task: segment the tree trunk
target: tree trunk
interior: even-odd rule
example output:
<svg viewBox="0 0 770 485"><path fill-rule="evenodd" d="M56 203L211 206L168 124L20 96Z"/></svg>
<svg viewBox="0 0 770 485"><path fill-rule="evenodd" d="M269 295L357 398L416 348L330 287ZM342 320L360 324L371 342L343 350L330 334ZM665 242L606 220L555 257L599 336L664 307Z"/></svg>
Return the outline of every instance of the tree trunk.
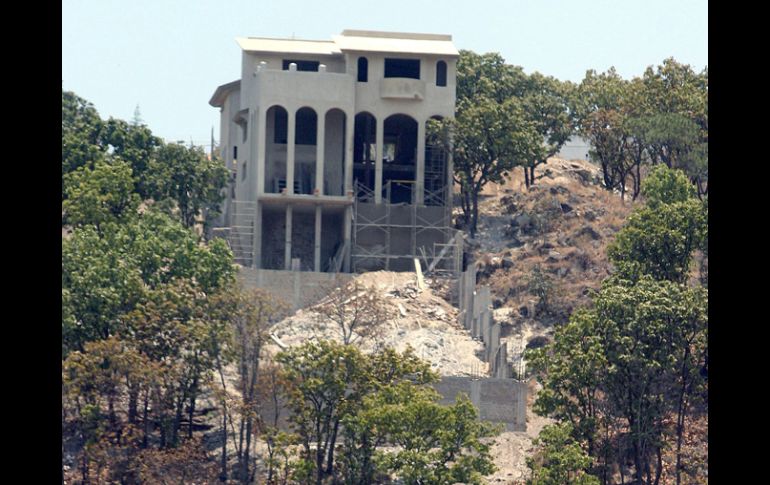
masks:
<svg viewBox="0 0 770 485"><path fill-rule="evenodd" d="M339 418L335 422L329 446L329 450L328 450L326 474L328 475L332 473L333 471L334 444L335 444L339 426Z"/></svg>
<svg viewBox="0 0 770 485"><path fill-rule="evenodd" d="M536 178L535 177L535 169L536 165L532 165L534 166L529 167L530 175L529 177L530 181L530 185L534 185L535 183Z"/></svg>
<svg viewBox="0 0 770 485"><path fill-rule="evenodd" d="M474 238L477 230L478 212L478 191L481 189L475 189L472 194L472 209L471 216L472 216L470 228L470 234L471 238Z"/></svg>
<svg viewBox="0 0 770 485"><path fill-rule="evenodd" d="M148 445L149 425L148 413L149 409L149 388L145 393L143 412L143 433L142 448L146 449Z"/></svg>
<svg viewBox="0 0 770 485"><path fill-rule="evenodd" d="M521 167L523 168L525 182L525 186L528 190L531 184L529 177L529 172L527 167L525 166Z"/></svg>
<svg viewBox="0 0 770 485"><path fill-rule="evenodd" d="M130 385L129 388L128 413L127 419L129 424L133 425L137 424L136 423L138 412L138 400L139 390L136 385Z"/></svg>

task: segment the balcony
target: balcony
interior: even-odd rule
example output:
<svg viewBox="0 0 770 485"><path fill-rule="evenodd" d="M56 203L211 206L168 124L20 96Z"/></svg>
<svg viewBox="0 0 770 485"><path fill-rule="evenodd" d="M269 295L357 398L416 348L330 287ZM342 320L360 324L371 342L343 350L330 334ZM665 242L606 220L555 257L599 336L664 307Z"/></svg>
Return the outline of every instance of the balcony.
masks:
<svg viewBox="0 0 770 485"><path fill-rule="evenodd" d="M425 99L426 87L426 82L417 79L405 78L385 78L380 80L380 97L384 99L404 99L421 100Z"/></svg>
<svg viewBox="0 0 770 485"><path fill-rule="evenodd" d="M352 106L354 98L354 76L342 73L274 70L263 69L255 73L258 95L261 101L281 102L290 100L296 102L304 102L311 106L320 100L340 106Z"/></svg>

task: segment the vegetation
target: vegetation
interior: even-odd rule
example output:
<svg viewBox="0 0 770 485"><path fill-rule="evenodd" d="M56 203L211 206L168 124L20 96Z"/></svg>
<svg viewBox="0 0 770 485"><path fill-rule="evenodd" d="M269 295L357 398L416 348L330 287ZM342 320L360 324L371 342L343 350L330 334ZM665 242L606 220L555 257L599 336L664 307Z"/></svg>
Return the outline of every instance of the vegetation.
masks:
<svg viewBox="0 0 770 485"><path fill-rule="evenodd" d="M535 411L569 424L570 436L585 449L596 465L583 465L581 469L600 478L603 483L612 483L617 472L623 482L627 464L631 465L636 483L658 484L663 472L663 452L673 445L676 463L674 474L679 484L684 469L682 448L686 424L693 415L707 415L707 378L708 290L700 285L688 286L687 279L694 250L704 244L705 210L683 174L660 167L649 177L642 190L651 205L637 209L608 251L619 270L605 281L591 308L574 312L568 324L556 329L553 343L530 352L531 367L540 373L544 387L535 404ZM542 464L533 468L536 477L543 477ZM561 473L558 462L548 473Z"/></svg>
<svg viewBox="0 0 770 485"><path fill-rule="evenodd" d="M365 484L397 479L409 484L479 483L494 470L489 449L498 430L480 421L467 396L446 407L429 385L439 377L409 349L401 355L388 347L367 355L352 344L377 337L378 326L390 316L373 290L352 285L332 293L320 306L320 317L337 323L343 343L313 342L270 356L264 352L268 326L283 316L283 309L264 292L243 293L236 284L232 255L223 240L204 240L192 229L217 213L228 174L219 160L207 158L199 148L164 142L143 125L137 111L134 121L102 120L93 106L73 93L62 91L62 224L69 232L62 238L62 444L76 465L67 475L79 483L241 482ZM462 51L458 64L456 117L429 124L430 142L451 149L467 228L475 236L480 192L490 182L501 182L520 166L528 188L536 183L535 168L557 153L569 137L578 132L592 141L591 158L601 165L604 187L642 200L606 252L615 269L588 307L573 312L567 323L556 327L552 342L528 351L528 360L543 384L534 409L558 421L542 431L529 464L532 484L625 482L627 475L639 484L657 484L670 473L676 481L701 479L686 450L694 423L708 414L708 76L670 59L627 82L612 69L600 75L590 70L579 87L509 65L498 55ZM538 266L523 282L545 312L554 307L555 280ZM545 239L551 211L563 215L557 198L533 223ZM201 431L213 428L222 445L214 458ZM278 401L284 400L290 428L279 426ZM267 450L259 463L255 443L261 438ZM668 455L673 455L673 473L667 470Z"/></svg>

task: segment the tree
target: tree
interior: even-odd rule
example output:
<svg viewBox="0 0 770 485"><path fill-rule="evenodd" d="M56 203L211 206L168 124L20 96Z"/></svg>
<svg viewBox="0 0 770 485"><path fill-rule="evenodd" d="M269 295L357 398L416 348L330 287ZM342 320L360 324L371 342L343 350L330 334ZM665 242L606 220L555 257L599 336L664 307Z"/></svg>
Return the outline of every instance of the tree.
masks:
<svg viewBox="0 0 770 485"><path fill-rule="evenodd" d="M303 458L312 464L316 484L321 484L325 477L335 474L334 455L341 423L357 415L362 406L364 398L390 386L406 381L421 385L434 381L437 377L430 369L429 365L416 357L410 348L403 355L387 348L370 356L363 355L356 347L328 341L311 342L279 353L275 360L282 365L282 378L288 383L285 390L291 415L290 419L303 449ZM371 454L374 450L367 443L372 443L369 427L359 428L353 426L347 428L345 441L349 446L343 454L347 457L343 460L347 470L354 470L367 476L372 470L366 466L360 467L351 463L371 463Z"/></svg>
<svg viewBox="0 0 770 485"><path fill-rule="evenodd" d="M694 197L695 193L684 175L677 176L664 167L654 172L643 184L642 193L650 196L649 205L632 213L624 227L617 234L607 251L609 258L619 271L627 276L636 273L650 274L657 279L664 279L674 281L684 281L688 278L693 252L703 246L707 231L707 207Z"/></svg>
<svg viewBox="0 0 770 485"><path fill-rule="evenodd" d="M103 128L103 123L93 105L84 99L79 97L75 93L62 90L62 201L67 197L64 191L64 175L84 166L90 167L94 161L101 159L105 156L106 148L101 145L101 135Z"/></svg>
<svg viewBox="0 0 770 485"><path fill-rule="evenodd" d="M513 97L501 103L489 98L480 97L459 109L454 120L446 120L432 124L433 133L452 133L449 137L443 139L442 143L448 150L451 145L454 160L455 182L461 186L462 206L471 236L475 236L478 218L478 195L489 182L502 182L513 168L529 160L535 159L541 146L541 138L537 131L533 122L527 119L520 101Z"/></svg>
<svg viewBox="0 0 770 485"><path fill-rule="evenodd" d="M707 291L702 288L690 288L678 282L656 280L646 274L634 281L615 276L605 281L592 309L574 314L568 325L557 331L553 343L533 352L531 359L533 368L546 374L544 389L537 399L535 409L571 423L573 437L587 445L589 455L605 460L599 472L606 480L610 460L616 460L628 451L633 459L637 483L658 483L662 470L662 453L668 434L676 435L677 450L681 449L685 419L690 409L690 404L701 392L704 381L698 370L705 364L707 340ZM623 429L627 430L627 438L619 440L611 425L617 419L621 420ZM617 451L614 457L606 453L607 445L612 445ZM676 416L676 424L672 427L668 416Z"/></svg>
<svg viewBox="0 0 770 485"><path fill-rule="evenodd" d="M139 198L134 192L134 183L130 166L126 163L118 159L109 162L99 159L93 162L93 167L84 165L69 173L64 176L64 189L66 197L62 204L64 216L63 220L74 226L93 225L99 232L105 223L117 223L135 215L139 204Z"/></svg>
<svg viewBox="0 0 770 485"><path fill-rule="evenodd" d="M65 303L67 319L62 321L63 345L68 350L83 350L83 344L88 341L106 338L113 335L120 316L132 310L146 295L146 291L182 279L193 281L203 292L211 292L233 280L235 271L232 262L232 254L223 241L215 240L206 245L202 244L199 237L165 215L152 211L148 211L121 224L111 224L104 227L101 234L92 225L76 228L71 237L62 241L62 287L69 295Z"/></svg>
<svg viewBox="0 0 770 485"><path fill-rule="evenodd" d="M364 416L374 421L376 428L387 434L388 442L399 447L397 451L390 453L381 453L375 458L386 470L399 476L405 484L412 485L427 483L439 485L450 485L456 483L483 484L482 477L496 471L489 452L490 443L483 440L497 434L499 430L490 424L479 421L476 410L466 395L459 395L454 405L442 406L436 403L438 396L434 391L426 389L415 390L410 384L390 387L368 403Z"/></svg>
<svg viewBox="0 0 770 485"><path fill-rule="evenodd" d="M152 196L151 185L152 178L151 165L158 155L158 152L164 145L161 139L153 135L148 127L140 123L129 123L123 120L111 118L104 124L101 143L110 150L113 156L118 157L130 164L136 184L136 192L143 201Z"/></svg>
<svg viewBox="0 0 770 485"><path fill-rule="evenodd" d="M187 227L192 227L201 211L214 215L218 213L220 204L223 198L222 189L226 186L228 174L227 168L215 159L209 160L199 147L186 147L180 144L166 144L158 150L156 158L150 161L148 180L149 193L157 201L171 202L173 211L177 213L180 220Z"/></svg>
<svg viewBox="0 0 770 485"><path fill-rule="evenodd" d="M377 338L383 325L390 319L390 308L374 287L366 287L356 281L346 284L339 284L333 289L314 307L319 323L333 322L339 330L343 344L348 345L364 340Z"/></svg>
<svg viewBox="0 0 770 485"><path fill-rule="evenodd" d="M574 87L569 83L562 83L554 78L545 76L535 72L525 80L527 89L522 99L523 109L532 122L542 141L539 152L536 157L528 161L523 166L525 177L525 184L528 189L535 181L535 168L539 165L547 163L548 158L552 157L558 153L574 131L573 122L573 114L570 108L570 97Z"/></svg>
<svg viewBox="0 0 770 485"><path fill-rule="evenodd" d="M578 442L572 438L570 424L552 424L544 427L537 438L532 443L538 447L533 458L527 458L527 465L532 471L532 478L527 481L527 485L559 485L563 484L586 485L599 485L599 480L585 471L589 469L592 460L583 450Z"/></svg>

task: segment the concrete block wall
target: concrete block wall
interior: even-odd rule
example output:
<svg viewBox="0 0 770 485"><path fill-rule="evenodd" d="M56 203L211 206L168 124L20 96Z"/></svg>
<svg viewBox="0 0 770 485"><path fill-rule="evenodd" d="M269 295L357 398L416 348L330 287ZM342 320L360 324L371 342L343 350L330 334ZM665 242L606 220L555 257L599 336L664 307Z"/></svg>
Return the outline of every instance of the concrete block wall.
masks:
<svg viewBox="0 0 770 485"><path fill-rule="evenodd" d="M327 294L337 283L342 284L347 283L354 275L341 273L322 273L278 270L258 269L243 267L238 271L238 279L243 288L257 288L266 290L273 296L287 304L293 311L314 304Z"/></svg>
<svg viewBox="0 0 770 485"><path fill-rule="evenodd" d="M431 385L440 395L439 404L446 405L454 404L458 395L463 394L467 395L478 412L480 420L503 425L504 431L515 431L522 432L526 431L526 405L527 387L525 383L510 379L498 379L494 378L480 379L458 376L443 376L440 381ZM272 399L265 399L261 406L260 413L267 424L272 425L275 419L276 409L279 415L278 428L288 430L290 413L283 398L279 396L277 409Z"/></svg>
<svg viewBox="0 0 770 485"><path fill-rule="evenodd" d="M484 353L485 359L490 365L490 375L496 378L508 378L512 376L512 371L507 361L507 344L500 342L501 325L494 322L491 304L491 292L488 286L476 287L476 279L477 269L475 264L471 264L460 276L457 283L457 290L460 313L460 321L474 338L481 339L484 344Z"/></svg>

